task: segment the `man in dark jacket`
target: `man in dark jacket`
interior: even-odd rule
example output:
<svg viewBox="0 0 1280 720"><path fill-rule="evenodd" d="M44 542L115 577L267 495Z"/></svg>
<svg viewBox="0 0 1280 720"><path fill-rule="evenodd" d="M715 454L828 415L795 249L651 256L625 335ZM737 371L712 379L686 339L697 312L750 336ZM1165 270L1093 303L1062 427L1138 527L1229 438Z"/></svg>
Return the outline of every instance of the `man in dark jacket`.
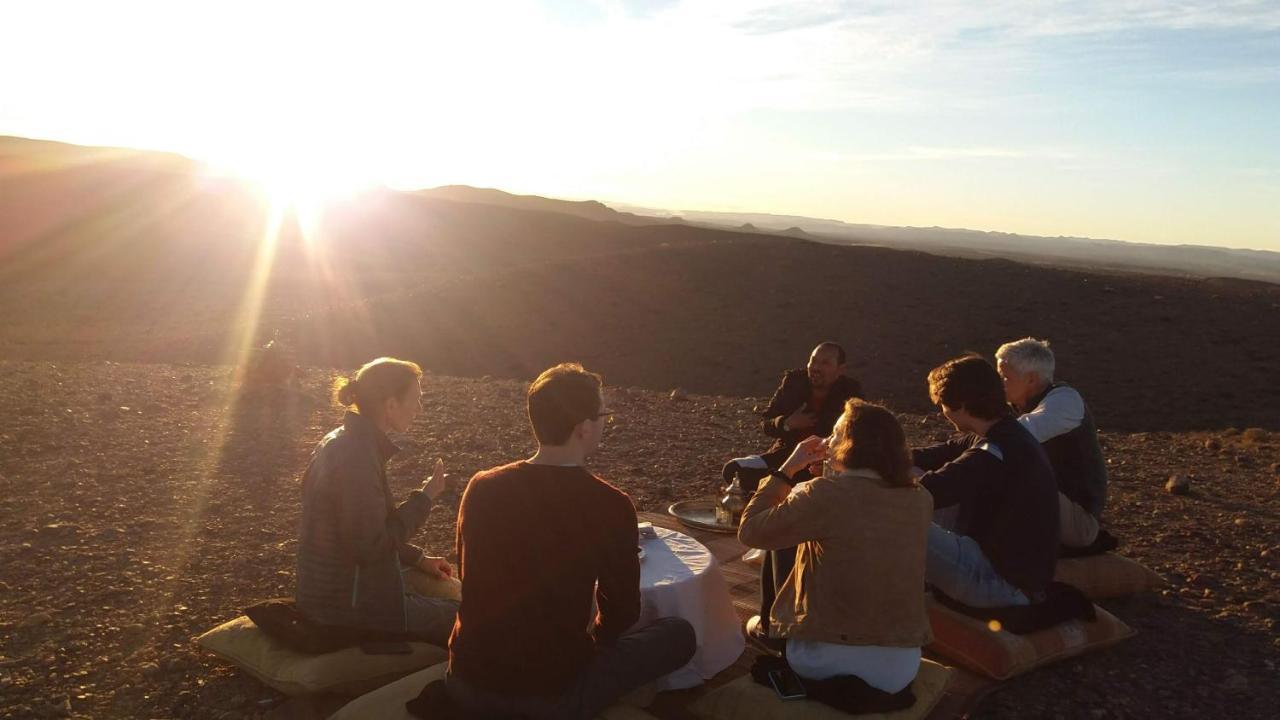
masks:
<svg viewBox="0 0 1280 720"><path fill-rule="evenodd" d="M925 471L919 482L933 494L935 509L958 506L954 532L932 524L929 533L925 580L953 599L973 607L1005 607L1039 602L1053 576L1058 550L1058 495L1052 468L1038 441L1008 412L1001 380L994 367L976 354L950 360L929 373L930 397L950 422L966 436L913 452L913 463Z"/></svg>
<svg viewBox="0 0 1280 720"><path fill-rule="evenodd" d="M845 350L836 342L826 341L819 344L812 352L806 367L787 371L769 403L762 412L761 432L775 440L770 448L760 455L734 459L725 465L722 472L727 483L736 473L748 493L754 492L761 478L780 467L800 441L812 435L823 437L829 436L848 399L863 397L861 386L857 380L844 374L847 360ZM811 477L806 469L795 477L795 482L801 482Z"/></svg>
<svg viewBox="0 0 1280 720"><path fill-rule="evenodd" d="M828 437L848 400L862 397L861 385L857 380L844 374L847 360L845 349L835 342L825 341L813 349L805 369L788 370L762 414L761 430L775 440L764 454L733 459L722 470L726 483L736 474L747 494L753 493L764 476L780 467L800 441L810 436ZM762 587L761 614L748 622L748 634L758 640L768 637L767 621L777 591L794 567L795 547L766 553L760 582ZM812 478L806 468L795 475L794 484Z"/></svg>
<svg viewBox="0 0 1280 720"><path fill-rule="evenodd" d="M1061 544L1068 547L1088 547L1096 540L1106 497L1107 472L1093 417L1078 391L1066 383L1054 380L1055 358L1048 342L1030 337L1001 345L996 352L997 368L1004 384L1006 399L1021 416L1017 419L1043 446L1054 470L1059 492Z"/></svg>

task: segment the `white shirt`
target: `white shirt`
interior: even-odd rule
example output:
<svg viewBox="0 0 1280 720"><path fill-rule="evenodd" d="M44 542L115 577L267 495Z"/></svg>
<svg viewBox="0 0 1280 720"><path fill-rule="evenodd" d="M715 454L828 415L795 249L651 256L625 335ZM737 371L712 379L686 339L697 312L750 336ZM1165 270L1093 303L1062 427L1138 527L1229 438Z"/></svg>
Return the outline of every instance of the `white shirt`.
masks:
<svg viewBox="0 0 1280 720"><path fill-rule="evenodd" d="M1041 443L1075 429L1083 422L1085 410L1084 403L1080 395L1073 387L1063 385L1051 390L1034 409L1017 419Z"/></svg>
<svg viewBox="0 0 1280 720"><path fill-rule="evenodd" d="M907 687L917 675L921 659L921 649L864 645L849 645L810 640L787 639L786 661L802 679L822 680L841 675L855 675L874 688L890 693L896 693Z"/></svg>

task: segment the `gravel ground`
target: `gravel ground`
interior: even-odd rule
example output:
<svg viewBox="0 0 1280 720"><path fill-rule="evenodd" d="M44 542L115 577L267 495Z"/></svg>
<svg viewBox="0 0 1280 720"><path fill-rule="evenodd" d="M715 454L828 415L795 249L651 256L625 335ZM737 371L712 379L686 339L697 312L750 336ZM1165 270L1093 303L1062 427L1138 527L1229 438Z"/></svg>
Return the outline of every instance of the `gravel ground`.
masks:
<svg viewBox="0 0 1280 720"><path fill-rule="evenodd" d="M192 638L259 599L291 593L300 477L314 443L340 419L327 397L334 373L312 368L292 387L241 391L226 366L0 361L0 481L0 717L247 718L272 714L282 696L196 650ZM1141 632L1137 637L1094 656L1063 662L1006 683L984 701L977 714L986 718L1164 717L1229 718L1271 716L1279 693L1280 546L1280 434L1254 429L1215 432L1104 434L1111 470L1108 525L1123 541L1121 551L1160 572L1171 583L1168 591L1103 604ZM613 388L608 400L619 412L593 468L630 494L640 510L661 510L673 500L712 494L723 459L765 446L751 410L763 399L719 397ZM438 455L457 477L528 454L533 447L523 414L523 384L506 380L429 377L424 410L389 469L397 494L419 484ZM434 510L419 540L431 550L450 551L457 493ZM922 443L947 435L937 417L901 415L912 441ZM1174 473L1191 478L1191 493L1177 496L1162 489Z"/></svg>

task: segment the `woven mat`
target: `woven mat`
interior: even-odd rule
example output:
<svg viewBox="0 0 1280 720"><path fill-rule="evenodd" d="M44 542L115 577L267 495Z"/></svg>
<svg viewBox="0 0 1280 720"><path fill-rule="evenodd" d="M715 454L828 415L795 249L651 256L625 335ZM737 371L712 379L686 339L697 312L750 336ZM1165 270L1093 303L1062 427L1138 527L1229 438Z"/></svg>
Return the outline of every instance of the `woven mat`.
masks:
<svg viewBox="0 0 1280 720"><path fill-rule="evenodd" d="M721 570L729 586L735 609L743 622L759 612L760 592L758 567L748 565L740 559L747 549L732 535L684 526L672 516L665 514L641 512L638 519L692 536L707 547L720 564ZM944 697L929 716L929 720L950 720L967 717L984 695L995 687L994 683L926 652L930 659L952 667L953 672ZM674 720L691 720L696 717L686 709L706 690L727 683L748 672L759 652L751 643L736 663L699 688L660 693L649 711L659 717Z"/></svg>

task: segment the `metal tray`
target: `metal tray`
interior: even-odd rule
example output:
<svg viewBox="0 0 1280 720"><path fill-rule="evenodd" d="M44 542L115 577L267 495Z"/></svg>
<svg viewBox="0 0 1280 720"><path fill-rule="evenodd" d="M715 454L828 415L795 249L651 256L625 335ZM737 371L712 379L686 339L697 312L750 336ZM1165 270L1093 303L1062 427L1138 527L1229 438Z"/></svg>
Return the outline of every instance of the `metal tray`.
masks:
<svg viewBox="0 0 1280 720"><path fill-rule="evenodd" d="M738 527L733 524L717 522L715 513L716 503L715 499L697 499L677 502L672 504L668 509L668 513L688 527L729 534L736 534Z"/></svg>

